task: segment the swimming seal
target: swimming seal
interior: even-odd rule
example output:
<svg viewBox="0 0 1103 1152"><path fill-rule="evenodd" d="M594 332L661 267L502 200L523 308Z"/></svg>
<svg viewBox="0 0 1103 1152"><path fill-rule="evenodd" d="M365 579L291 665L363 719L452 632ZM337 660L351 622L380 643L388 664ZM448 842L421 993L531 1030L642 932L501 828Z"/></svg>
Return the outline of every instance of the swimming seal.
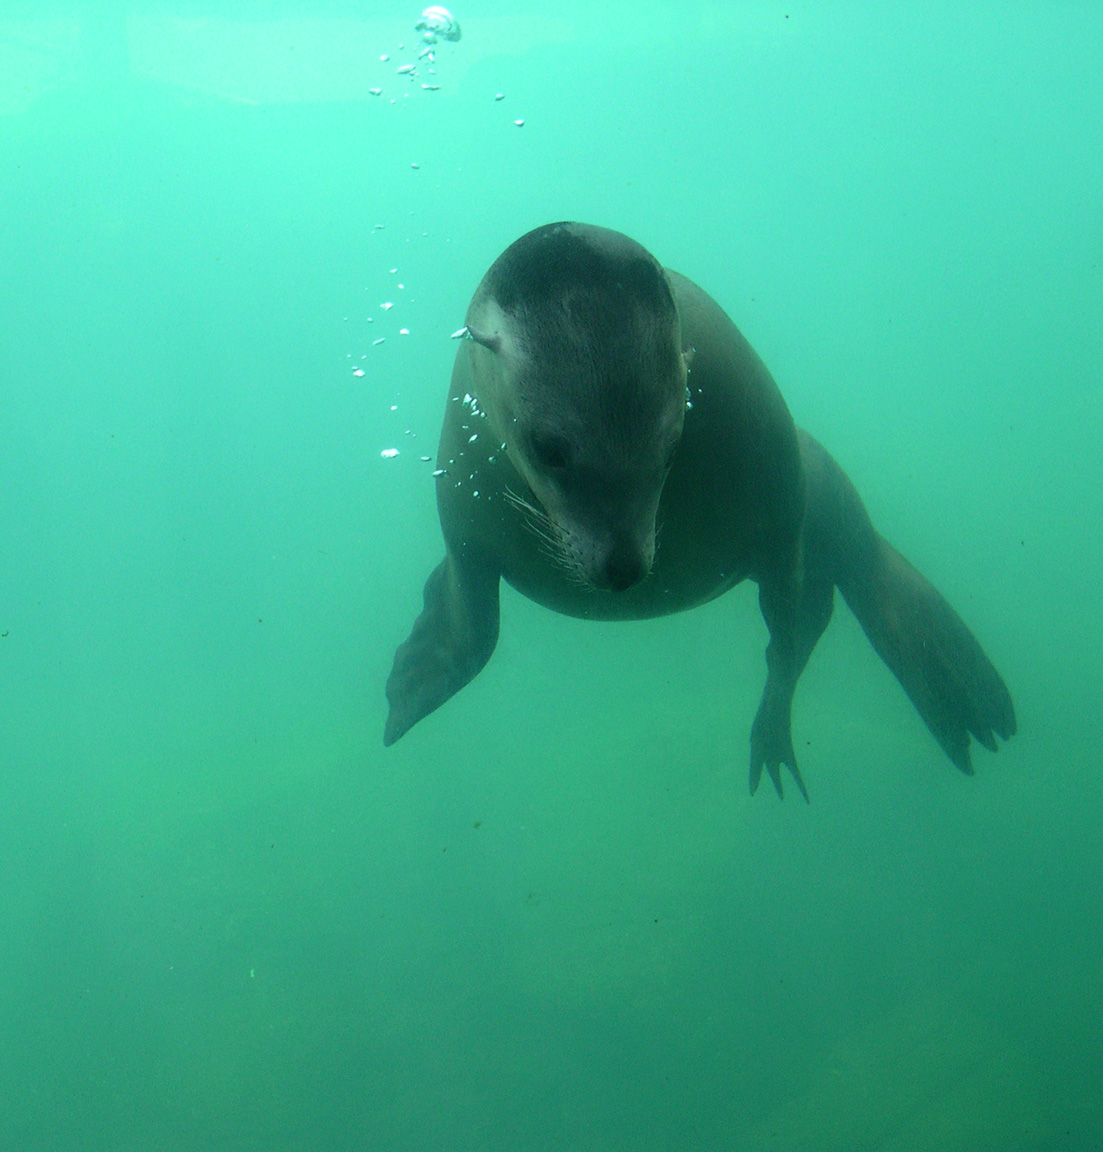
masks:
<svg viewBox="0 0 1103 1152"><path fill-rule="evenodd" d="M677 612L712 600L745 579L755 580L768 633L766 685L751 729L750 787L753 794L765 768L780 797L784 764L807 800L790 733L791 705L797 680L830 618L836 586L953 764L971 775L970 735L992 751L1017 730L1012 700L1002 679L970 631L938 591L876 532L855 489L836 462L811 436L797 428L769 371L721 308L693 282L663 267L641 245L614 231L572 222L538 228L517 240L493 263L473 297L456 357L438 456L437 500L447 554L425 584L423 610L398 650L386 688L390 709L383 742L390 745L477 675L491 656L499 633L499 580L557 612L592 619L640 619Z"/></svg>

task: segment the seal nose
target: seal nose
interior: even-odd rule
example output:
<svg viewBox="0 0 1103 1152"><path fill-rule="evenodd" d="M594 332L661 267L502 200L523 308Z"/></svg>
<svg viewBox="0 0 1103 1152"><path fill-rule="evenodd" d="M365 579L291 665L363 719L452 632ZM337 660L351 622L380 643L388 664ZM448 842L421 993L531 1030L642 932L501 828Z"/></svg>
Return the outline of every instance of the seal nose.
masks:
<svg viewBox="0 0 1103 1152"><path fill-rule="evenodd" d="M647 558L637 549L621 545L613 548L607 557L601 571L604 586L613 591L624 591L641 581L650 572L650 564Z"/></svg>

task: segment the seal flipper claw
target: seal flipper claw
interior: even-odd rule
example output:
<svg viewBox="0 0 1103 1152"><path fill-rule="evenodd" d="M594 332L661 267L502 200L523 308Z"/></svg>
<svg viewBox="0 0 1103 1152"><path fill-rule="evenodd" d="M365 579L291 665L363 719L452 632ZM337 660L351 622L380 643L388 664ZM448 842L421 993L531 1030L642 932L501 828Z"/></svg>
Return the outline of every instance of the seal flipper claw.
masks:
<svg viewBox="0 0 1103 1152"><path fill-rule="evenodd" d="M766 766L767 771L773 783L779 799L784 799L783 786L780 771L780 766L776 763L768 763Z"/></svg>
<svg viewBox="0 0 1103 1152"><path fill-rule="evenodd" d="M753 795L758 787L764 770L772 782L779 797L784 799L780 768L782 764L790 765L795 763L788 727L788 709L784 708L785 716L779 717L776 713L778 702L767 686L752 728L750 760L750 791Z"/></svg>
<svg viewBox="0 0 1103 1152"><path fill-rule="evenodd" d="M771 780L780 799L784 799L782 776L782 765L788 769L805 801L810 803L808 793L797 765L789 727L789 706L771 694L768 687L752 729L749 781L751 795L757 791L764 769Z"/></svg>
<svg viewBox="0 0 1103 1152"><path fill-rule="evenodd" d="M810 803L810 798L795 761L786 765L789 769L806 803Z"/></svg>
<svg viewBox="0 0 1103 1152"><path fill-rule="evenodd" d="M990 728L982 728L973 732L977 740L988 750L992 752L998 751L998 746L994 734Z"/></svg>
<svg viewBox="0 0 1103 1152"><path fill-rule="evenodd" d="M763 768L765 768L771 780L780 799L784 799L783 786L781 772L781 764L769 762L764 764L752 762L750 770L750 794L754 795L761 780ZM798 768L795 763L786 761L785 765L789 770L798 788L806 803L810 803L809 795Z"/></svg>
<svg viewBox="0 0 1103 1152"><path fill-rule="evenodd" d="M757 761L752 753L749 777L749 791L752 796L756 793L761 780L763 764Z"/></svg>

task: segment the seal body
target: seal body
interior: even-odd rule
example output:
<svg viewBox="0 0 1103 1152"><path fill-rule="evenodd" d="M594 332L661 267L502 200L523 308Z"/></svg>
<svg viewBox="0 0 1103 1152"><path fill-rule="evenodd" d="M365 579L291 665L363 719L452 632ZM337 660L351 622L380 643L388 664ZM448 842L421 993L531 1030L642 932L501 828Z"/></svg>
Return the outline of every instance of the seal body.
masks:
<svg viewBox="0 0 1103 1152"><path fill-rule="evenodd" d="M796 682L831 614L836 586L952 761L970 773L970 733L989 749L1015 732L1014 710L1005 685L967 628L937 591L875 532L853 486L824 449L796 427L770 373L721 308L694 283L660 266L646 250L618 232L563 222L537 229L512 244L484 276L467 313L467 338L458 348L438 456L437 498L447 555L426 583L424 609L397 654L387 688L390 710L384 740L389 745L468 682L487 662L498 638L500 578L553 611L593 619L638 619L680 611L709 601L745 579L755 580L769 634L766 687L751 732L751 791L765 768L780 795L783 764L807 797L792 748L789 716Z"/></svg>

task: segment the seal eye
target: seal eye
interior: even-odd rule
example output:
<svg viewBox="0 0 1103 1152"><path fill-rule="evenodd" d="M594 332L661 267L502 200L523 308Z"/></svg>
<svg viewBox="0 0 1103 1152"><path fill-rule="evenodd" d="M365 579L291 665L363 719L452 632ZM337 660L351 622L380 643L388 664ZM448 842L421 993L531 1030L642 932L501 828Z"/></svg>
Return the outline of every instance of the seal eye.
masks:
<svg viewBox="0 0 1103 1152"><path fill-rule="evenodd" d="M570 445L566 438L558 434L544 431L534 431L529 438L530 448L533 459L540 467L549 471L563 470L568 466L571 456Z"/></svg>

